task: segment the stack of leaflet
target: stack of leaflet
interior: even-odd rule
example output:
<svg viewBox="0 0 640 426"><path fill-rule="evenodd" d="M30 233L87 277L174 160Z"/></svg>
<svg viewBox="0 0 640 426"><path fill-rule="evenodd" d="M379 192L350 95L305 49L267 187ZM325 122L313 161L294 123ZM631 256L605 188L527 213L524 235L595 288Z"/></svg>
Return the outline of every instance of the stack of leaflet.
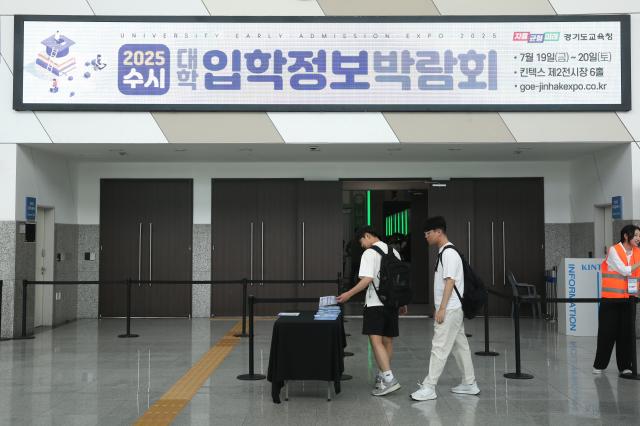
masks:
<svg viewBox="0 0 640 426"><path fill-rule="evenodd" d="M336 305L336 300L335 296L326 296L320 298L319 307L318 311L314 316L314 320L336 320L341 312L340 307Z"/></svg>

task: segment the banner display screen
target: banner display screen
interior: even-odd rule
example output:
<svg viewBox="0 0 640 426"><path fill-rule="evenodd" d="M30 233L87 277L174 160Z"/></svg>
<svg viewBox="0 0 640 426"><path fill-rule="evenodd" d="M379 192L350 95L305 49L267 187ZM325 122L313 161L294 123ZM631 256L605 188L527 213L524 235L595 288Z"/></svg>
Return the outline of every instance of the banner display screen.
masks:
<svg viewBox="0 0 640 426"><path fill-rule="evenodd" d="M113 17L15 16L14 109L55 110L215 111L219 110L304 111L461 111L630 110L630 50L629 17L625 15L602 16L468 17L258 17Z"/></svg>

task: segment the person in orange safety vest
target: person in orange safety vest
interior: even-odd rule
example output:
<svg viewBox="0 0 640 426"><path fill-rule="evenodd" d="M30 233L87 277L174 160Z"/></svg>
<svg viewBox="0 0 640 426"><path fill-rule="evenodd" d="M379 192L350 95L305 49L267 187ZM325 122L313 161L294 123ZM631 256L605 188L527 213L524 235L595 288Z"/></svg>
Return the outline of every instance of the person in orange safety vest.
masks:
<svg viewBox="0 0 640 426"><path fill-rule="evenodd" d="M608 254L601 266L602 279L601 284L601 297L608 299L626 299L630 297L637 297L640 278L640 228L635 225L626 225L621 231L620 243L609 248ZM599 323L598 327L597 348L593 369L593 374L600 374L608 367L614 343L616 347L616 360L619 372L623 374L631 373L632 362L631 355L631 345L636 343L631 341L631 327L636 327L632 323L632 305L624 303L608 303L604 301L600 304L598 316Z"/></svg>

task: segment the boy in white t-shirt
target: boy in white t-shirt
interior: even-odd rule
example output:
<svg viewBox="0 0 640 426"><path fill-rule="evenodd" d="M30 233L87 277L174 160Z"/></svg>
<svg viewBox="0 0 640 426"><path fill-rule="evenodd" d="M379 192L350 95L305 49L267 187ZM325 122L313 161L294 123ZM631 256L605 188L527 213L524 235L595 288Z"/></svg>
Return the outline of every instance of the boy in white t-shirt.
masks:
<svg viewBox="0 0 640 426"><path fill-rule="evenodd" d="M344 304L357 293L367 289L363 317L363 334L369 336L375 359L379 369L372 395L377 396L383 396L400 389L401 386L391 370L390 364L393 348L393 338L399 335L398 317L399 313L405 314L407 310L406 306L401 307L400 310L384 306L377 295L376 289L379 289L379 275L382 256L370 247L375 246L381 249L384 253L388 253L389 247L386 243L382 242L373 228L365 227L356 232L356 238L364 250L360 262L359 281L352 289L339 295L337 299L338 303ZM400 260L400 254L394 249L394 255Z"/></svg>
<svg viewBox="0 0 640 426"><path fill-rule="evenodd" d="M464 330L462 304L454 290L455 285L460 294L464 295L464 272L461 257L454 248L444 249L451 244L446 234L446 221L442 216L427 218L424 226L425 238L429 246L438 246L439 252L434 280L434 302L436 311L434 317L434 332L428 373L417 391L411 394L411 398L418 401L432 400L437 398L435 387L444 369L448 357L452 352L463 375L462 383L451 389L452 393L477 395L480 391L476 383L469 345Z"/></svg>

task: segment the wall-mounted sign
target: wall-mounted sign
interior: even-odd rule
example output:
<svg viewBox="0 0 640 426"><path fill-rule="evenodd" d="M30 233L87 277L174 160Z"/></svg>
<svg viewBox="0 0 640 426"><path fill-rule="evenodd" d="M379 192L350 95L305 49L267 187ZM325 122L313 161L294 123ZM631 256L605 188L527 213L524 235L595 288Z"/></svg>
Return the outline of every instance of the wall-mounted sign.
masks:
<svg viewBox="0 0 640 426"><path fill-rule="evenodd" d="M622 219L623 203L622 196L613 196L612 199L612 219Z"/></svg>
<svg viewBox="0 0 640 426"><path fill-rule="evenodd" d="M35 197L25 197L25 221L28 222L34 222L36 221L37 209L37 202Z"/></svg>
<svg viewBox="0 0 640 426"><path fill-rule="evenodd" d="M223 110L310 111L457 111L630 110L630 21L628 15L564 16L402 17L187 17L15 16L15 39L14 109L21 110L145 110L208 111Z"/></svg>

